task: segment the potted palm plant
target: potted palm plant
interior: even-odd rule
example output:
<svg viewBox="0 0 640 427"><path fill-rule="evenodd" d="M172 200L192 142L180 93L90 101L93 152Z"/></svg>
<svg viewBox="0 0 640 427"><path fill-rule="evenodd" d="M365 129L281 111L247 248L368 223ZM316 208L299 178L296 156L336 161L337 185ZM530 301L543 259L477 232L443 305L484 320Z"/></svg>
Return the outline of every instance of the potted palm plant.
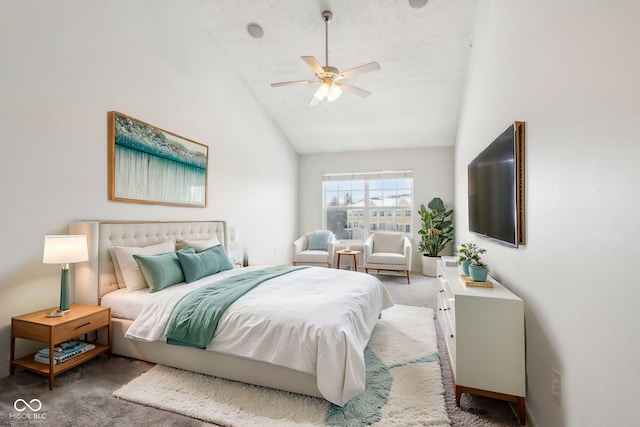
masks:
<svg viewBox="0 0 640 427"><path fill-rule="evenodd" d="M422 226L418 233L421 237L418 248L422 255L423 274L426 276L436 276L436 262L440 254L444 249L447 244L453 240L454 232L453 223L451 219L453 215L453 209L447 209L442 199L435 197L429 203L426 208L423 203L418 212L421 218Z"/></svg>

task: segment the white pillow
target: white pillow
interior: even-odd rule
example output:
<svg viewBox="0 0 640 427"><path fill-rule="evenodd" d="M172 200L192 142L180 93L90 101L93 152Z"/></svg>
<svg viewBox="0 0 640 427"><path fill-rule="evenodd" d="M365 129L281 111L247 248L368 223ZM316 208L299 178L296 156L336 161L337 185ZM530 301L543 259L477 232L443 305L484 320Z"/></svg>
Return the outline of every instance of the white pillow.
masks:
<svg viewBox="0 0 640 427"><path fill-rule="evenodd" d="M184 249L188 247L192 247L196 252L200 252L209 248L220 244L219 240L218 240L217 236L213 236L212 238L204 240L186 240L182 239L177 243L180 245L180 249Z"/></svg>
<svg viewBox="0 0 640 427"><path fill-rule="evenodd" d="M135 247L115 246L110 249L116 270L116 276L120 285L120 277L129 292L136 290L143 289L148 287L140 271L137 263L133 257L134 254L141 255L153 255L175 251L175 244L173 240L168 240L164 242L144 247ZM118 276L118 270L115 266L119 267L120 276Z"/></svg>

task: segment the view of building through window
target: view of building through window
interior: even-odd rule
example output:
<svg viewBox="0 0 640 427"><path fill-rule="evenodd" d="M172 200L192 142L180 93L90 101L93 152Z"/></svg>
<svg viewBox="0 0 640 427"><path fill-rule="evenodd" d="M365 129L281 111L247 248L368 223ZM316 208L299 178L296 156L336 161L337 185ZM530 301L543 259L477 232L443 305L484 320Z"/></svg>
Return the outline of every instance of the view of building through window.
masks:
<svg viewBox="0 0 640 427"><path fill-rule="evenodd" d="M412 215L413 209L412 203L413 180L411 171L383 173L327 175L323 176L323 194L324 228L331 230L339 240L364 240L371 232L381 230L403 232L411 236Z"/></svg>

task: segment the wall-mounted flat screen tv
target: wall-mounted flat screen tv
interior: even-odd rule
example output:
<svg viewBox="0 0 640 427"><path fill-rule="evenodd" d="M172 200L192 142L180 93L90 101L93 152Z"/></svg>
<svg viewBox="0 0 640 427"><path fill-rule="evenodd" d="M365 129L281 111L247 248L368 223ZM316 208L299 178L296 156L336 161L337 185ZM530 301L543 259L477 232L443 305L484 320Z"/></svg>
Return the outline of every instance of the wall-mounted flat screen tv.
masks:
<svg viewBox="0 0 640 427"><path fill-rule="evenodd" d="M480 235L511 247L525 244L524 209L524 122L514 122L468 165L468 194L469 230Z"/></svg>

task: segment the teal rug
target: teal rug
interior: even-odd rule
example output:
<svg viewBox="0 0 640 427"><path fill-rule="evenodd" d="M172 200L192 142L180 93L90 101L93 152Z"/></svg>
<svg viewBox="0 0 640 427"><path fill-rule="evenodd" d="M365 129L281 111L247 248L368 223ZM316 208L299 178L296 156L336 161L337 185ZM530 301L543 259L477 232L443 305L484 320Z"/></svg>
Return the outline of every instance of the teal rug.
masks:
<svg viewBox="0 0 640 427"><path fill-rule="evenodd" d="M226 380L158 365L148 371L113 393L118 398L177 413L222 426L354 426L449 426L439 362L432 309L397 305L384 311L377 323L365 352L367 371L366 390L342 407L330 404L326 400Z"/></svg>

